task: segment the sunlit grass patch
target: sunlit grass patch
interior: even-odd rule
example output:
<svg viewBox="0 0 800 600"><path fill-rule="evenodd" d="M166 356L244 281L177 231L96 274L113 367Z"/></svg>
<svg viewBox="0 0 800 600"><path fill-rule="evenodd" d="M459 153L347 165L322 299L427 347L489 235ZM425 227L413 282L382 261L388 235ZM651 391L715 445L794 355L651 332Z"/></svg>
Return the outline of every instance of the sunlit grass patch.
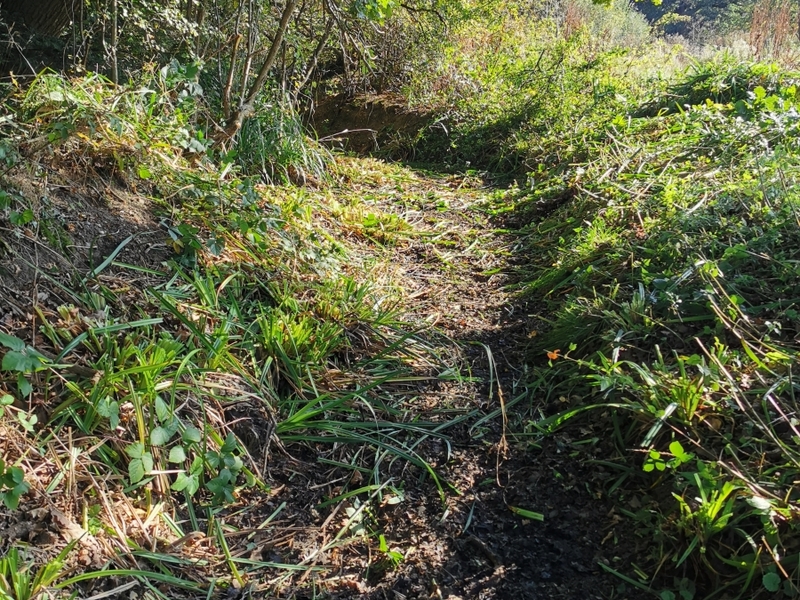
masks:
<svg viewBox="0 0 800 600"><path fill-rule="evenodd" d="M728 588L742 594L779 588L794 595L797 561L794 549L797 514L790 483L800 470L793 444L795 429L800 290L796 146L798 138L796 75L770 66L723 63L700 65L663 95L671 101L681 92L672 109L640 111L634 98L626 113L610 114L599 108L593 116L597 136L565 139L574 147L571 164L556 163L531 174L529 189L512 194L516 214L527 224L521 233L528 261L519 270L521 292L554 312L542 311L542 326L531 339L531 357L543 363L531 396L545 398L528 420L529 431L549 431L590 410L605 416L603 430L594 429L612 472L608 492L622 499L635 498L639 510L624 509L641 535L656 540L630 583L667 594L690 592L654 577L668 560L692 573L692 592L709 597Z"/></svg>
<svg viewBox="0 0 800 600"><path fill-rule="evenodd" d="M2 498L28 511L57 495L56 511L47 512L46 526L78 544L66 561L85 572L61 581L62 586L80 585L90 594L97 579L143 586L155 594L163 584L203 598L258 577L276 587L321 570L312 559L304 560L287 550L282 560L243 559L247 537L237 533L253 498L268 498L273 492L268 468L275 456L309 455L324 461L342 479L358 473L358 483L324 502L338 509L358 503L348 522L319 552L378 536L377 524L366 518L373 504L401 494L403 476L429 480L440 495L447 489L424 452L426 440L447 440L449 427L461 421L443 415L420 416L410 410L419 383L460 377L457 352L442 352L443 341L404 317L403 284L394 280L390 249L418 235L414 225L391 210L408 184L419 180L407 170L367 161L360 166L345 158L333 171L337 198L321 188L266 185L210 151L193 119L200 98L192 96L191 72L153 74L153 89L114 88L97 76L73 82L44 74L20 101L15 114L22 124L17 141L31 153L54 174L42 186L65 178L76 195L100 185L112 207L122 193L149 207L140 213L151 248L123 260L145 234L137 230L87 264L77 261L61 269L19 258L51 290L27 316L22 308L7 328L0 372L1 423L19 443L14 452L3 446ZM30 194L9 192L2 218L31 207ZM18 235L44 247L51 242L42 230L11 222ZM77 247L75 232L65 225L66 247ZM76 184L75 173L90 173L92 184ZM27 162L20 162L14 175L24 182ZM136 262L155 254L162 259L149 263Z"/></svg>

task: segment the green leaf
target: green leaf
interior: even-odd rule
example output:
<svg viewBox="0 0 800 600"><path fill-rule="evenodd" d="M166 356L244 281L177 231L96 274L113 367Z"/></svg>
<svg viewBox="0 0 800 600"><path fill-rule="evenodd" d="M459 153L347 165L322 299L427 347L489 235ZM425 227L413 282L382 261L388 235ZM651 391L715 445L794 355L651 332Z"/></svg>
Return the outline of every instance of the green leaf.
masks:
<svg viewBox="0 0 800 600"><path fill-rule="evenodd" d="M216 479L218 479L229 484L233 484L235 482L236 476L233 472L226 468L222 468L220 472Z"/></svg>
<svg viewBox="0 0 800 600"><path fill-rule="evenodd" d="M22 340L16 337L0 332L0 344L10 349L15 351L20 352L24 350L26 345Z"/></svg>
<svg viewBox="0 0 800 600"><path fill-rule="evenodd" d="M200 486L199 475L192 474L189 478L190 480L188 485L185 490L191 497L199 490Z"/></svg>
<svg viewBox="0 0 800 600"><path fill-rule="evenodd" d="M217 502L224 501L229 502L233 502L233 476L227 469L223 469L218 476L211 480L206 484L206 488L214 494L214 501Z"/></svg>
<svg viewBox="0 0 800 600"><path fill-rule="evenodd" d="M192 474L199 475L204 472L205 466L204 462L203 457L199 456L195 456L192 462L190 467L190 471Z"/></svg>
<svg viewBox="0 0 800 600"><path fill-rule="evenodd" d="M183 446L174 446L170 451L168 461L172 463L183 463L186 459L186 455Z"/></svg>
<svg viewBox="0 0 800 600"><path fill-rule="evenodd" d="M223 464L229 469L233 472L239 472L243 467L243 463L241 459L237 456L232 455L228 454L223 457Z"/></svg>
<svg viewBox="0 0 800 600"><path fill-rule="evenodd" d="M145 472L149 472L153 470L154 466L152 455L148 451L142 455L141 459Z"/></svg>
<svg viewBox="0 0 800 600"><path fill-rule="evenodd" d="M5 492L0 493L3 502L8 509L13 511L17 509L19 503L20 495L13 490L10 490Z"/></svg>
<svg viewBox="0 0 800 600"><path fill-rule="evenodd" d="M0 417L2 417L4 413L4 407L12 405L14 401L14 397L8 394L3 394L5 395L0 396ZM0 460L0 473L2 473L2 464Z"/></svg>
<svg viewBox="0 0 800 600"><path fill-rule="evenodd" d="M30 373L42 369L46 361L45 357L31 348L23 348L23 351L9 350L4 357L0 369L10 371L17 371L26 373Z"/></svg>
<svg viewBox="0 0 800 600"><path fill-rule="evenodd" d="M193 64L186 65L184 69L184 77L188 80L193 80L197 75L200 69L200 65L196 63L191 63Z"/></svg>
<svg viewBox="0 0 800 600"><path fill-rule="evenodd" d="M669 444L669 449L672 454L676 457L681 457L685 455L685 451L679 441L674 441Z"/></svg>
<svg viewBox="0 0 800 600"><path fill-rule="evenodd" d="M28 381L23 373L19 373L17 379L17 385L19 393L22 397L26 397L32 393L33 389L32 384Z"/></svg>
<svg viewBox="0 0 800 600"><path fill-rule="evenodd" d="M34 414L27 416L21 413L17 413L17 418L20 423L25 430L30 433L34 433L34 427L38 421L38 417Z"/></svg>
<svg viewBox="0 0 800 600"><path fill-rule="evenodd" d="M109 424L112 430L116 429L118 426L120 421L119 416L119 405L117 401L114 401L108 396L98 402L96 409L99 415L109 419Z"/></svg>
<svg viewBox="0 0 800 600"><path fill-rule="evenodd" d="M145 474L145 469L141 459L137 458L132 460L129 464L128 468L129 476L132 485L142 480Z"/></svg>
<svg viewBox="0 0 800 600"><path fill-rule="evenodd" d="M224 250L225 246L225 242L224 238L219 237L215 236L211 236L207 242L207 246L212 255L216 256L220 256Z"/></svg>
<svg viewBox="0 0 800 600"><path fill-rule="evenodd" d="M686 364L691 366L695 366L702 365L704 361L700 355L694 354L685 359Z"/></svg>
<svg viewBox="0 0 800 600"><path fill-rule="evenodd" d="M202 440L202 435L200 431L195 426L188 425L182 435L182 440L186 443L198 443Z"/></svg>
<svg viewBox="0 0 800 600"><path fill-rule="evenodd" d="M15 510L19 504L19 499L26 494L31 487L27 483L23 482L15 486L5 493L6 495L6 505L11 510Z"/></svg>
<svg viewBox="0 0 800 600"><path fill-rule="evenodd" d="M171 489L175 491L183 491L188 485L191 479L185 472L182 472L177 475L176 479L171 486Z"/></svg>
<svg viewBox="0 0 800 600"><path fill-rule="evenodd" d="M150 179L152 176L152 172L145 166L139 166L138 169L138 175L140 179L146 180Z"/></svg>
<svg viewBox="0 0 800 600"><path fill-rule="evenodd" d="M168 430L163 427L159 427L154 428L151 432L150 437L150 441L151 445L156 446L164 446L170 441L171 435Z"/></svg>
<svg viewBox="0 0 800 600"><path fill-rule="evenodd" d="M206 460L212 468L217 469L221 465L222 461L221 455L219 453L212 451L208 451L205 455Z"/></svg>
<svg viewBox="0 0 800 600"><path fill-rule="evenodd" d="M227 483L222 481L218 478L211 479L206 485L207 489L213 493L218 494L224 488Z"/></svg>
<svg viewBox="0 0 800 600"><path fill-rule="evenodd" d="M125 451L128 456L135 459L140 459L145 452L145 448L143 443L139 442L136 442L126 447Z"/></svg>
<svg viewBox="0 0 800 600"><path fill-rule="evenodd" d="M18 485L24 481L24 472L22 468L18 467L12 467L7 470L6 474L11 476L11 480L14 484Z"/></svg>
<svg viewBox="0 0 800 600"><path fill-rule="evenodd" d="M30 372L32 369L32 365L28 357L20 352L11 350L6 353L0 366L4 370L9 371Z"/></svg>
<svg viewBox="0 0 800 600"><path fill-rule="evenodd" d="M163 424L163 428L169 433L171 439L180 428L180 420L173 416L169 419Z"/></svg>
<svg viewBox="0 0 800 600"><path fill-rule="evenodd" d="M30 208L20 212L16 211L12 211L9 215L9 221L14 225L20 227L26 225L34 220L35 216L32 210Z"/></svg>
<svg viewBox="0 0 800 600"><path fill-rule="evenodd" d="M163 423L173 415L169 407L160 396L157 396L155 400L155 409L156 415L159 421Z"/></svg>
<svg viewBox="0 0 800 600"><path fill-rule="evenodd" d="M191 496L195 494L199 488L199 478L195 475L188 475L183 472L177 475L176 480L171 487L174 491L185 491Z"/></svg>
<svg viewBox="0 0 800 600"><path fill-rule="evenodd" d="M781 580L780 576L776 573L765 573L762 578L762 584L765 589L770 592L777 592L779 589L781 584Z"/></svg>
<svg viewBox="0 0 800 600"><path fill-rule="evenodd" d="M229 433L226 438L225 441L220 449L220 453L230 453L234 451L237 447L236 438L233 433Z"/></svg>

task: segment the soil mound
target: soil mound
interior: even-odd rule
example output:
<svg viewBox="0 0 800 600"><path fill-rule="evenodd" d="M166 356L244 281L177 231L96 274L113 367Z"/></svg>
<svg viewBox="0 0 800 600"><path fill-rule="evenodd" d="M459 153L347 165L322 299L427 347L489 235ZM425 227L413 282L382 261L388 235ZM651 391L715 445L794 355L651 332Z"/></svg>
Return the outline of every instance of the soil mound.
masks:
<svg viewBox="0 0 800 600"><path fill-rule="evenodd" d="M320 140L330 143L345 150L361 154L381 153L401 158L408 158L412 152L412 143L435 119L433 113L411 109L400 99L391 95L365 96L352 98L344 93L326 98L319 102L307 116L308 125L315 131Z"/></svg>

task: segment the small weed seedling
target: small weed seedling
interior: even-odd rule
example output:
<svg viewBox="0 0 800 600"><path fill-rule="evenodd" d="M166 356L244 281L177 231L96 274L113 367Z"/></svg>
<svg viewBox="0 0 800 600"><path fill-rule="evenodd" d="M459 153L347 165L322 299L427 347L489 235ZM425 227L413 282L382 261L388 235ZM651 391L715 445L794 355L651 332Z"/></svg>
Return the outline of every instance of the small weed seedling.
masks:
<svg viewBox="0 0 800 600"><path fill-rule="evenodd" d="M24 481L24 472L22 468L14 466L10 466L6 467L4 460L0 458L0 499L9 510L14 510L18 507L19 501L21 496L28 492L30 486Z"/></svg>
<svg viewBox="0 0 800 600"><path fill-rule="evenodd" d="M688 462L694 458L694 454L686 452L678 441L674 441L670 443L669 448L672 458L665 459L660 452L654 449L649 450L647 459L645 461L642 468L644 472L661 471L668 469L673 470Z"/></svg>

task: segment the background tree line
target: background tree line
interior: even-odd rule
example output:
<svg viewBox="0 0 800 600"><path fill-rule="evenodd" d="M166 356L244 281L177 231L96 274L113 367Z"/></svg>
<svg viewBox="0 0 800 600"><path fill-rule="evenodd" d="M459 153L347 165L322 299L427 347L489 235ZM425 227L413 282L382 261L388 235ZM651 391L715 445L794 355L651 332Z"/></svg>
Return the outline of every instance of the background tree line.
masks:
<svg viewBox="0 0 800 600"><path fill-rule="evenodd" d="M5 28L5 71L32 76L44 65L72 73L99 71L115 82L126 80L149 64L163 65L175 60L183 64L196 63L203 66L201 78L207 100L213 104L219 119L216 135L229 137L238 131L245 119L255 113L261 97L290 97L295 104L307 100L323 79L333 74L340 75L339 86L350 91L398 86L413 60L412 53L421 52L445 27L469 11L458 3L432 0L401 4L398 0L356 0L348 3L329 0L289 0L285 2L169 0L162 2L102 0L83 2L72 0L39 0L32 2L9 0L3 4Z"/></svg>
<svg viewBox="0 0 800 600"><path fill-rule="evenodd" d="M208 136L223 144L239 132L244 122L266 104L295 111L310 107L315 99L330 93L354 94L402 90L419 70L431 70L445 50L449 33L469 23L485 28L486 19L502 19L509 11L530 16L531 23L549 19L568 34L586 20L578 3L570 0L530 0L523 2L446 0L166 0L156 3L148 0L6 0L2 6L3 71L32 76L45 67L76 74L91 71L102 73L115 83L131 80L141 70L174 62L197 65L210 121ZM637 2L634 9L644 14L656 33L706 40L732 29L745 29L757 22L765 24L761 29L750 27L750 43L757 51L772 52L789 37L794 37L798 21L793 0L665 0L661 2ZM754 20L752 15L760 10L763 16Z"/></svg>

